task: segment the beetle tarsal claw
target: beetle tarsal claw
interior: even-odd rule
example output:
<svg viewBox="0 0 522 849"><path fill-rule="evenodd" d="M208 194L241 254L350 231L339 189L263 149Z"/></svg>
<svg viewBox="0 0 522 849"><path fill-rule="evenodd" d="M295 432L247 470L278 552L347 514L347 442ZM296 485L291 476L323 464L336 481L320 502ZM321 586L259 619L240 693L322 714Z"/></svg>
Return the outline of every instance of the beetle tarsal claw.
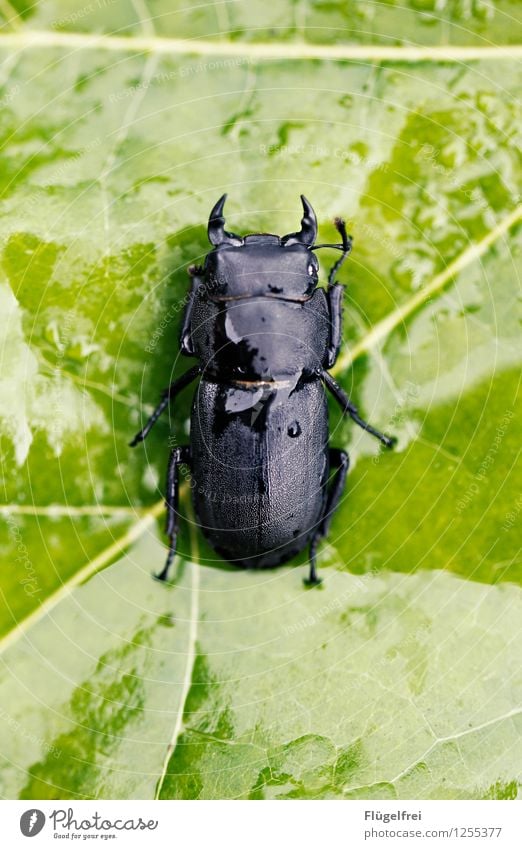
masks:
<svg viewBox="0 0 522 849"><path fill-rule="evenodd" d="M312 588L320 586L323 582L323 578L316 577L312 579L309 577L305 577L304 579L303 577L303 582L304 586L308 588Z"/></svg>

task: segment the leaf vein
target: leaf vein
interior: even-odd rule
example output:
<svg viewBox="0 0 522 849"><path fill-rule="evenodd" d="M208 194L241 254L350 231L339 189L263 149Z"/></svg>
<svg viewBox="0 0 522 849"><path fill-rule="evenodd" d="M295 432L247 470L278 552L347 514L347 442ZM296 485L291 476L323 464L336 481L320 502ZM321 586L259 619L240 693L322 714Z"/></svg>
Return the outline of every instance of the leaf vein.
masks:
<svg viewBox="0 0 522 849"><path fill-rule="evenodd" d="M432 296L440 293L453 278L473 262L481 258L494 243L522 219L522 204L520 204L479 241L472 244L450 263L424 287L420 289L405 303L390 313L373 327L362 340L340 357L332 370L333 374L341 373L349 367L359 357L368 352L384 339L395 329L402 324L421 306Z"/></svg>
<svg viewBox="0 0 522 849"><path fill-rule="evenodd" d="M145 53L211 55L218 56L248 56L260 60L280 59L286 61L305 59L417 62L424 61L447 62L470 61L506 58L520 58L522 54L522 45L483 46L453 45L415 46L355 45L351 44L325 45L302 42L283 43L275 42L260 42L250 43L218 41L200 38L186 39L148 35L135 36L107 35L97 33L63 32L25 29L21 31L0 34L0 45L26 48L56 48L101 49L126 52Z"/></svg>
<svg viewBox="0 0 522 849"><path fill-rule="evenodd" d="M152 524L164 508L164 501L158 501L135 524L130 526L123 535L116 540L65 582L30 614L18 623L15 628L0 640L0 654L24 636L31 627L41 620L55 608L57 604L69 595L73 589L84 582L109 563L142 535Z"/></svg>
<svg viewBox="0 0 522 849"><path fill-rule="evenodd" d="M194 513L190 500L186 508L190 524L190 537L192 554L196 562L191 562L190 566L191 572L191 597L190 620L186 665L179 705L171 738L168 744L160 776L157 785L155 796L156 801L160 797L167 773L169 764L183 729L183 719L185 707L192 682L197 653L196 653L199 612L200 571L198 562L199 552L197 533Z"/></svg>
<svg viewBox="0 0 522 849"><path fill-rule="evenodd" d="M37 504L23 505L14 503L0 505L0 515L10 515L8 514L35 516L47 516L53 518L64 516L68 517L99 516L128 515L134 518L138 515L142 515L147 509L134 508L126 505L106 505L102 504L86 505L51 504L47 505L35 505Z"/></svg>

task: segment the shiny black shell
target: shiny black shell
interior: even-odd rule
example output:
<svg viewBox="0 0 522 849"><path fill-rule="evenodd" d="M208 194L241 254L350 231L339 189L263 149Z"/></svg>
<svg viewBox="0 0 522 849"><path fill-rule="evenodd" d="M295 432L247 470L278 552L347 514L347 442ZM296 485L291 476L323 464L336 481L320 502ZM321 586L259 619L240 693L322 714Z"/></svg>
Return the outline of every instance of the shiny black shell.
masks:
<svg viewBox="0 0 522 849"><path fill-rule="evenodd" d="M324 389L319 380L299 378L270 385L235 385L203 379L194 397L191 419L192 473L193 498L200 526L214 549L229 561L248 567L271 567L287 560L309 543L324 511L328 470L328 416Z"/></svg>
<svg viewBox="0 0 522 849"><path fill-rule="evenodd" d="M301 301L295 301L269 295L245 298L215 300L210 298L202 286L195 300L192 313L191 334L195 354L202 365L204 375L212 375L222 380L275 380L292 376L296 379L303 374L311 374L323 365L330 329L330 319L324 290L318 289L309 297Z"/></svg>

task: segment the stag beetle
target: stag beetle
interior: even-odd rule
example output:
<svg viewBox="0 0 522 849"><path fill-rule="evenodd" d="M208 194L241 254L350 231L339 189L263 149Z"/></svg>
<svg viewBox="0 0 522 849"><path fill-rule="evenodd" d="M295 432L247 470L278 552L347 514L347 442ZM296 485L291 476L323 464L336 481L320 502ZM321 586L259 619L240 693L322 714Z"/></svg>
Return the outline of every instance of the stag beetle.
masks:
<svg viewBox="0 0 522 849"><path fill-rule="evenodd" d="M316 244L317 222L313 208L303 195L301 230L281 237L265 233L240 236L225 230L224 194L211 210L207 234L212 247L201 267L190 267L191 285L181 329L181 353L198 359L198 363L170 385L145 426L130 443L133 447L144 440L163 411L196 377L202 378L191 408L190 445L173 447L169 458L166 489L168 556L158 579L165 581L177 550L179 466L188 465L192 473L192 491L199 524L214 550L226 559L244 567L275 567L309 546L310 572L306 584L317 585L316 554L318 541L325 536L342 493L349 465L348 453L328 446L328 414L324 386L354 421L390 448L394 441L361 419L355 406L327 370L333 366L340 350L343 287L334 281L335 274L352 249L352 242L341 219L335 219L342 244ZM318 287L319 266L314 251L327 246L343 252L329 273L327 290Z"/></svg>

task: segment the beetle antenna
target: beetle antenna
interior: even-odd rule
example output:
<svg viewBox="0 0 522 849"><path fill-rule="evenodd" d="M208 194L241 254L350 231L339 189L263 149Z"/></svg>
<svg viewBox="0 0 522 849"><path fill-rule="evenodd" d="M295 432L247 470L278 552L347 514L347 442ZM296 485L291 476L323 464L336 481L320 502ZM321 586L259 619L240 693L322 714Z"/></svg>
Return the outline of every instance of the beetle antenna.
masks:
<svg viewBox="0 0 522 849"><path fill-rule="evenodd" d="M328 277L328 288L330 289L334 284L334 277L344 262L351 252L353 243L352 237L347 234L345 222L342 218L336 218L334 222L336 228L341 236L342 240L342 244L323 244L312 246L312 250L325 247L337 249L342 251L342 256L335 262L330 271Z"/></svg>
<svg viewBox="0 0 522 849"><path fill-rule="evenodd" d="M324 243L312 245L309 249L313 250L325 248L331 248L345 251L345 250L350 248L353 241L353 237L346 233L345 223L343 219L337 218L334 221L336 228L340 232L343 242L341 243Z"/></svg>
<svg viewBox="0 0 522 849"><path fill-rule="evenodd" d="M316 245L315 245L310 248L310 250L314 250L324 248L331 248L341 250L343 250L343 246L342 244L334 243L324 243Z"/></svg>
<svg viewBox="0 0 522 849"><path fill-rule="evenodd" d="M349 253L351 249L353 240L351 236L347 235L346 226L344 219L337 217L334 221L336 228L341 236L343 248L344 252Z"/></svg>

